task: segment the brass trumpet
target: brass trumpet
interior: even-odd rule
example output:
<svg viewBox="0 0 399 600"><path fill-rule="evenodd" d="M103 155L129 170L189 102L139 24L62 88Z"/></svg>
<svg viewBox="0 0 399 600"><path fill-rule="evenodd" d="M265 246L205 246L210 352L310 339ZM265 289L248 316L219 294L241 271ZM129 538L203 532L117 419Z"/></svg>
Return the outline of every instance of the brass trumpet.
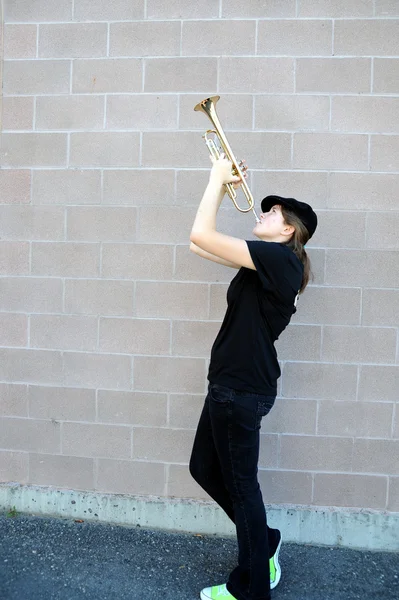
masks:
<svg viewBox="0 0 399 600"><path fill-rule="evenodd" d="M193 110L204 112L212 122L214 129L207 130L203 137L208 148L214 158L218 159L221 153L222 148L226 156L231 162L233 167L232 174L237 176L240 172L240 167L233 153L223 130L216 112L215 106L221 96L214 96L205 99L195 106ZM257 222L261 222L254 209L254 200L251 192L244 178L240 185L249 205L249 208L240 208L236 201L237 194L232 183L225 184L226 190L229 196L233 202L237 210L244 213L252 211ZM214 137L212 140L209 136L214 133ZM216 143L216 138L219 142L221 148Z"/></svg>

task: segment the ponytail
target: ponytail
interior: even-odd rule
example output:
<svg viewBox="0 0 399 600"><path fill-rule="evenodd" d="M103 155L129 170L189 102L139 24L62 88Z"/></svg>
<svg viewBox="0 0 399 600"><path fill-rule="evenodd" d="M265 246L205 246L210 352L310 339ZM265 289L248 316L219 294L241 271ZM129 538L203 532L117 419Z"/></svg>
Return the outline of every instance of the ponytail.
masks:
<svg viewBox="0 0 399 600"><path fill-rule="evenodd" d="M311 270L311 263L305 249L305 245L309 238L309 233L302 221L296 214L284 206L281 206L281 210L285 223L294 227L295 230L290 239L286 244L295 254L303 265L304 269L302 283L299 291L300 295L305 289L310 280L313 280L313 274Z"/></svg>

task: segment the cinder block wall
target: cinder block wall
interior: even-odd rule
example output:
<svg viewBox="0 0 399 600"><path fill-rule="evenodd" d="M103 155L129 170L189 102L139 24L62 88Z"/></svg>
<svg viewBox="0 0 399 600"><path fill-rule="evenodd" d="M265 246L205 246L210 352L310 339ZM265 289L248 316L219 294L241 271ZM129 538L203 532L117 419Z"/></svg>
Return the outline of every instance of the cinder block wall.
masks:
<svg viewBox="0 0 399 600"><path fill-rule="evenodd" d="M4 86L0 184L0 479L6 481L118 493L203 498L207 496L190 478L187 464L205 392L208 355L224 311L227 285L235 272L199 259L188 251L190 228L209 173L209 158L201 137L210 122L192 107L209 94L221 94L218 112L237 158L246 158L251 170L250 183L257 200L270 192L294 196L315 206L321 224L309 247L316 279L301 298L297 315L278 343L282 369L278 400L271 414L263 420L259 475L266 503L369 508L399 512L398 316L399 312L398 228L399 118L399 3L395 0L245 0L204 0L200 3L183 0L46 0L6 0ZM220 230L251 239L253 217L240 215L226 198L219 220Z"/></svg>

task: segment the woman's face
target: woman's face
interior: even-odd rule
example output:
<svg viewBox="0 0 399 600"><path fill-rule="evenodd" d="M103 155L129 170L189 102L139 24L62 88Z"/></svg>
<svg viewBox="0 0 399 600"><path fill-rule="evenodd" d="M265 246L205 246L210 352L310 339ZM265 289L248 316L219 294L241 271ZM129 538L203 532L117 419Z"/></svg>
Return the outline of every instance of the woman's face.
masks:
<svg viewBox="0 0 399 600"><path fill-rule="evenodd" d="M283 233L288 226L284 221L280 205L274 205L268 212L260 214L260 223L256 223L253 233L260 239L270 241L280 240L281 237L286 238Z"/></svg>

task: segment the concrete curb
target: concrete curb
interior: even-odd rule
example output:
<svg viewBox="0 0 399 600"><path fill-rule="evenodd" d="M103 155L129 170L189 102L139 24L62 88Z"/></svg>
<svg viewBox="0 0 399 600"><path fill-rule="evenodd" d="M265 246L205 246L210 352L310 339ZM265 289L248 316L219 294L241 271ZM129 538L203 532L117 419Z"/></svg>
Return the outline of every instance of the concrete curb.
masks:
<svg viewBox="0 0 399 600"><path fill-rule="evenodd" d="M17 512L35 515L81 519L88 521L113 523L123 525L133 526L138 524L143 527L181 532L191 532L224 536L235 536L235 528L221 509L215 503L191 499L121 495L87 491L80 491L40 486L29 486L16 483L0 483L0 510L7 511L15 508ZM336 546L366 550L399 551L399 513L385 513L326 507L282 506L266 506L269 524L273 527L277 527L283 531L285 541L297 543Z"/></svg>

